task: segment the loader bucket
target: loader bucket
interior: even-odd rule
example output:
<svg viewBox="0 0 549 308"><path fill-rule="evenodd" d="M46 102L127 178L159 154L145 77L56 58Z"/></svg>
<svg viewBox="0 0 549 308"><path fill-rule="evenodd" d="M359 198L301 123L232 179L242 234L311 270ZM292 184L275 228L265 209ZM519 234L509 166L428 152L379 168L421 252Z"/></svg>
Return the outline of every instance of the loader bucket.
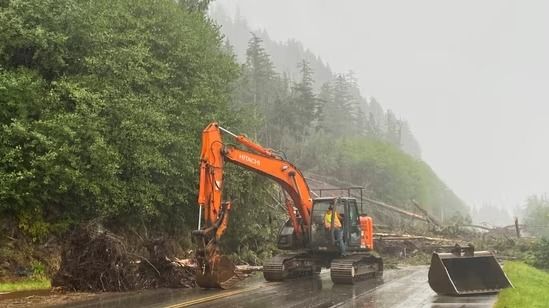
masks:
<svg viewBox="0 0 549 308"><path fill-rule="evenodd" d="M428 282L433 291L439 294L446 295L464 295L490 293L498 292L502 289L512 286L495 257L490 251L480 251L469 254L443 253L433 253L428 275Z"/></svg>

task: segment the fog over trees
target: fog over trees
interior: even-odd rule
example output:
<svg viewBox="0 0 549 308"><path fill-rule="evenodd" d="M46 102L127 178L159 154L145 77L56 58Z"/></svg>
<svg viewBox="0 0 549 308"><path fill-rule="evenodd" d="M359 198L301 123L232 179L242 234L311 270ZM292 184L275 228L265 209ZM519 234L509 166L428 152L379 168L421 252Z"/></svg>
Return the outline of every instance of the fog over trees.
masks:
<svg viewBox="0 0 549 308"><path fill-rule="evenodd" d="M421 145L421 157L433 167L437 174L468 203L480 209L484 204L505 208L511 217L515 207L523 207L529 195L547 193L545 170L549 169L549 147L542 137L549 129L545 116L549 113L547 85L549 42L547 34L548 24L543 12L549 11L549 2L537 1L518 4L514 1L506 0L444 2L429 0L411 1L323 1L309 0L295 1L227 0L214 4L215 8L222 7L230 17L238 16L259 36L265 30L268 34L265 44L267 51L269 42L298 42L328 65L332 72L345 74L352 70L364 98L372 96L386 109L392 110L398 119L404 119L410 124L412 132ZM293 63L286 63L283 70L290 71ZM270 52L275 64L278 60L274 52ZM245 43L238 43L245 48Z"/></svg>
<svg viewBox="0 0 549 308"><path fill-rule="evenodd" d="M306 50L297 40L286 43L272 41L266 30L255 31L238 15L233 19L229 17L219 8L210 12L225 34L226 50L241 60L243 73L235 87L235 97L232 107L235 112L251 120L249 130L254 131L254 138L286 153L288 158L304 170L365 186L370 197L404 206L414 198L423 203L425 207L438 215L446 214L445 219L451 220L454 214L468 215L467 207L436 175L428 165L422 161L420 148L407 122L383 107L374 97L364 98L354 72L334 73L312 51ZM319 74L314 69L319 67L323 73Z"/></svg>
<svg viewBox="0 0 549 308"><path fill-rule="evenodd" d="M238 15L231 17L223 10L222 6L216 6L211 10L210 14L220 26L225 36L226 43L241 62L248 61L246 57L249 51L249 40L256 42L261 41L261 46L269 56L274 70L289 80L296 80L302 77L302 67L298 63L306 63L310 76L312 88L321 92L321 101L323 96L322 90L323 86L327 86L334 81L338 91L337 96L346 101L335 106L343 105L347 108L355 108L357 113L361 113L361 123L354 123L360 126L368 125L369 134L383 136L387 140L415 157L420 158L421 154L420 146L413 134L407 121L400 119L390 110L386 111L374 97L362 97L355 75L352 71L342 74L334 74L328 64L310 50L305 48L302 43L294 39L290 39L285 42L274 41L270 38L267 29L252 29L242 17ZM354 125L350 121L347 125ZM355 128L348 127L351 131Z"/></svg>

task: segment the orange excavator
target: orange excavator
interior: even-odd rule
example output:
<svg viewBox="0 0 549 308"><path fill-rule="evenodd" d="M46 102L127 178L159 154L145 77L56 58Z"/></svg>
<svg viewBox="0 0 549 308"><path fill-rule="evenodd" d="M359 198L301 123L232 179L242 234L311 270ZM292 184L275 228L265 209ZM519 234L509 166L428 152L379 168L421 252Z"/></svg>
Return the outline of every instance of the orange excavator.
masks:
<svg viewBox="0 0 549 308"><path fill-rule="evenodd" d="M229 225L229 217L231 210L231 202L223 200L224 174L224 164L228 162L268 177L280 185L286 197L285 203L288 219L280 230L277 243L278 249L286 251L264 262L263 274L266 281L280 281L292 277L317 274L324 268L330 268L331 280L337 284L350 284L369 277L381 276L383 272L383 261L374 251L373 234L373 223L371 217L359 214L356 198L347 197L326 197L314 198L302 173L280 153L255 143L244 135L237 135L223 128L216 123L211 123L203 130L200 163L199 202L199 228L192 232L198 245L196 256L198 265L196 279L198 285L205 288L218 288L227 289L242 279L235 265L220 252L219 241ZM241 147L224 143L222 138L224 133L232 137ZM325 219L328 212L333 218Z"/></svg>

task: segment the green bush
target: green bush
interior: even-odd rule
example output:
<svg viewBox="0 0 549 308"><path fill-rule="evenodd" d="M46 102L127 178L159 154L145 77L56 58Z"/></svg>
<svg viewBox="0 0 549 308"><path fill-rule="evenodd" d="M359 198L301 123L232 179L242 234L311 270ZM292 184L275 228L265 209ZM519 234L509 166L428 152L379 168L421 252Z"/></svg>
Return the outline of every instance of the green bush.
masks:
<svg viewBox="0 0 549 308"><path fill-rule="evenodd" d="M31 263L32 274L32 278L37 280L42 279L44 279L46 275L46 267L39 261L33 260Z"/></svg>
<svg viewBox="0 0 549 308"><path fill-rule="evenodd" d="M529 253L527 257L527 263L538 268L545 269L549 269L549 239L543 238L534 243L530 248Z"/></svg>

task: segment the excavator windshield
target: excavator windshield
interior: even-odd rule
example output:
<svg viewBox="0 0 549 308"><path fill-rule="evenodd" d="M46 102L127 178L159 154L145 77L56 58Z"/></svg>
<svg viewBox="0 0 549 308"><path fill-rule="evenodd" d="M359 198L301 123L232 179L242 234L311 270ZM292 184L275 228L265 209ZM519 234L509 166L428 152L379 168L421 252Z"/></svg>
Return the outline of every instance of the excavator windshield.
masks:
<svg viewBox="0 0 549 308"><path fill-rule="evenodd" d="M336 199L332 198L328 198L326 199L318 199L314 200L313 206L312 219L313 220L312 224L315 225L320 225L324 228L324 217L329 207L334 205ZM342 213L343 209L341 206L338 205L337 204L335 208L337 213Z"/></svg>
<svg viewBox="0 0 549 308"><path fill-rule="evenodd" d="M322 198L320 199L315 199L313 203L312 219L311 228L311 243L313 247L317 247L321 250L335 250L334 244L332 240L331 231L325 227L324 222L325 216L330 206L334 206L335 202L335 208L337 213L344 213L344 207L338 202L336 198Z"/></svg>

